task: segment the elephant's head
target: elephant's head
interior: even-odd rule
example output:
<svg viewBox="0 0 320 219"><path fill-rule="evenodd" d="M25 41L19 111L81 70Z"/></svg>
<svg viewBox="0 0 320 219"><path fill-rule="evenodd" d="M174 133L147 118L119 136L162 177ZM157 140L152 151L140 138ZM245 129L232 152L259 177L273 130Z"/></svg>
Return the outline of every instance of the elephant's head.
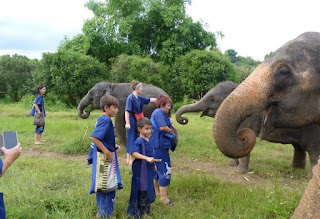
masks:
<svg viewBox="0 0 320 219"><path fill-rule="evenodd" d="M82 119L86 119L90 116L90 112L95 109L100 109L100 100L103 95L110 95L111 93L111 83L105 82L99 82L90 89L87 94L83 98L80 102L77 109L78 114ZM83 113L83 110L90 105L92 106L87 110L86 111L85 110L86 114Z"/></svg>
<svg viewBox="0 0 320 219"><path fill-rule="evenodd" d="M218 109L213 130L214 138L218 147L222 153L229 157L236 158L242 157L248 154L252 149L255 143L256 136L252 130L248 129L237 130L242 121L253 113L264 111L264 117L263 126L268 125L269 132L276 128L299 128L312 123L320 123L320 110L319 106L320 100L320 33L311 32L307 32L290 41L276 51L270 58L259 65L249 77L238 86L226 99Z"/></svg>
<svg viewBox="0 0 320 219"><path fill-rule="evenodd" d="M176 113L176 119L178 123L183 124L187 124L189 120L185 117L181 117L183 113L192 112L202 112L201 117L204 116L215 117L216 112L220 105L223 101L237 86L238 85L230 81L224 81L226 82L221 82L219 83L213 88L204 95L197 103L186 105L180 108L179 109Z"/></svg>

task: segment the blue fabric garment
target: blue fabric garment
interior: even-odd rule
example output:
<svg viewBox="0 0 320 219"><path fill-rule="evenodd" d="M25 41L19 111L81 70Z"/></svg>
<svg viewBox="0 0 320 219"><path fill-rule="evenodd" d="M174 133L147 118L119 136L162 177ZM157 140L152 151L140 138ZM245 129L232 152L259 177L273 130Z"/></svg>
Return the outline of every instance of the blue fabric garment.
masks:
<svg viewBox="0 0 320 219"><path fill-rule="evenodd" d="M114 152L116 150L115 146L115 142L114 127L111 118L103 114L101 117L99 117L97 121L94 129L90 136L90 137L94 137L99 139L106 147L110 152ZM102 151L100 149L96 149L100 152Z"/></svg>
<svg viewBox="0 0 320 219"><path fill-rule="evenodd" d="M152 134L150 138L151 143L154 147L156 149L160 148L163 149L170 149L171 147L171 142L169 137L163 132L161 132L159 128L165 126L171 127L171 123L169 119L165 113L162 109L159 108L155 110L154 111L151 116L151 120L153 124L155 124L158 128L159 129L153 128Z"/></svg>
<svg viewBox="0 0 320 219"><path fill-rule="evenodd" d="M5 207L3 197L3 193L0 193L0 219L4 219L6 218ZM2 174L2 170L3 164L2 160L0 158L0 174Z"/></svg>
<svg viewBox="0 0 320 219"><path fill-rule="evenodd" d="M126 152L131 154L132 152L133 145L135 141L138 137L138 131L136 125L136 120L134 114L141 113L144 105L149 103L150 102L150 98L146 98L142 96L135 97L134 94L131 94L127 97L125 111L128 111L129 113L129 120L130 126L131 128L127 130L127 137Z"/></svg>
<svg viewBox="0 0 320 219"><path fill-rule="evenodd" d="M108 217L112 217L115 203L116 192L114 190L113 192L105 193L99 193L101 192L96 193L96 197L97 207L99 217L104 218Z"/></svg>
<svg viewBox="0 0 320 219"><path fill-rule="evenodd" d="M115 142L114 127L111 118L105 115L100 116L97 121L94 129L90 137L94 137L99 139L107 148L110 152L114 152L116 150L115 146ZM96 146L92 141L91 145L88 158L88 165L92 164L92 174L91 187L89 192L90 194L94 193L95 184L96 176L97 154L97 151L101 152L102 151L98 148ZM117 173L118 189L122 189L123 187L122 183L121 182L120 171L118 161L117 154L115 154Z"/></svg>
<svg viewBox="0 0 320 219"><path fill-rule="evenodd" d="M44 102L42 95L38 94L37 95L35 99L33 104L35 104L37 104L41 112L43 112L44 117L46 115L45 111ZM34 116L35 110L35 109L34 105L33 105L32 109L30 113L30 116Z"/></svg>
<svg viewBox="0 0 320 219"><path fill-rule="evenodd" d="M6 217L5 207L3 197L3 193L0 193L0 219L5 219Z"/></svg>
<svg viewBox="0 0 320 219"><path fill-rule="evenodd" d="M148 182L142 183L141 182L144 173L142 172L143 162L145 160L138 159L134 159L132 166L132 178L131 191L128 209L128 214L134 217L139 218L144 214L150 214L150 205L155 199L155 195L153 182L153 178L155 173L154 168L154 164L146 162L146 180ZM138 137L134 144L132 153L137 152L146 156L150 157L154 157L154 149L150 143L144 139ZM142 199L145 194L146 191L146 202ZM143 154L143 145L145 149ZM142 187L147 187L143 189Z"/></svg>
<svg viewBox="0 0 320 219"><path fill-rule="evenodd" d="M159 186L164 187L169 186L171 181L171 162L169 153L169 149L163 149L157 148L159 149L155 149L155 159L161 159L161 162L157 162L156 164L157 168L156 177L154 178L159 180Z"/></svg>
<svg viewBox="0 0 320 219"><path fill-rule="evenodd" d="M44 126L36 126L35 131L36 134L42 134L44 131Z"/></svg>
<svg viewBox="0 0 320 219"><path fill-rule="evenodd" d="M34 101L32 109L30 113L30 116L34 116L35 112L35 108L34 104L37 104L41 112L43 112L44 117L46 114L45 115L44 101L42 95L38 94L37 95ZM44 126L36 126L35 130L35 134L42 134L44 130Z"/></svg>

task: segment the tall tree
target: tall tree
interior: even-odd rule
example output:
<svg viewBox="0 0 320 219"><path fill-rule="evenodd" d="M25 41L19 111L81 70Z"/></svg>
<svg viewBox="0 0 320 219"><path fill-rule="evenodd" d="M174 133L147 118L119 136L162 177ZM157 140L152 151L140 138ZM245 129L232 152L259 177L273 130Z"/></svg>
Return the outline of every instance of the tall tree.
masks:
<svg viewBox="0 0 320 219"><path fill-rule="evenodd" d="M9 96L13 101L17 101L21 99L23 95L25 95L30 89L32 82L31 76L31 72L32 68L27 57L16 54L12 56L8 55L0 56L0 97Z"/></svg>
<svg viewBox="0 0 320 219"><path fill-rule="evenodd" d="M203 49L216 46L215 35L204 30L202 23L196 22L186 15L185 7L189 0L133 0L129 1L125 0L106 0L103 2L98 2L91 0L86 5L94 14L94 18L87 20L83 27L83 35L77 37L71 40L66 40L60 47L68 46L89 55L97 58L102 62L110 63L110 58L116 58L119 54L138 55L151 55L152 60L162 61L168 64L172 65L177 57L195 49ZM85 46L69 46L81 42L85 42ZM68 41L75 41L73 44Z"/></svg>

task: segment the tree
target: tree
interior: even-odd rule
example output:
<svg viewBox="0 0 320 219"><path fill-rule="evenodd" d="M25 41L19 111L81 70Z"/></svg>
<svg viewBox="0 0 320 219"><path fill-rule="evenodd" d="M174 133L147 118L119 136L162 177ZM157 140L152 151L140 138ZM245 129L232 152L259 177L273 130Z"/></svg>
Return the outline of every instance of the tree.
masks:
<svg viewBox="0 0 320 219"><path fill-rule="evenodd" d="M233 49L229 49L225 51L224 55L228 57L232 63L234 63L238 61L237 52Z"/></svg>
<svg viewBox="0 0 320 219"><path fill-rule="evenodd" d="M106 65L91 57L76 52L64 51L60 51L56 53L44 53L38 70L35 74L35 78L41 83L48 87L48 94L52 99L52 101L60 101L70 106L76 106L81 99L93 85L102 80L108 80L109 74Z"/></svg>
<svg viewBox="0 0 320 219"><path fill-rule="evenodd" d="M156 63L149 57L143 57L134 55L130 56L124 54L117 57L112 63L110 73L110 80L113 82L121 83L125 82L129 82L133 80L137 80L146 83L161 87L163 86L163 82L162 77L163 73L163 69L161 65Z"/></svg>
<svg viewBox="0 0 320 219"><path fill-rule="evenodd" d="M236 77L234 68L231 62L224 56L220 52L214 51L198 50L194 50L179 58L174 68L176 72L179 72L182 86L182 91L190 98L201 99L204 94L209 90L216 84L222 81L229 80L234 81Z"/></svg>
<svg viewBox="0 0 320 219"><path fill-rule="evenodd" d="M154 61L162 61L172 66L176 58L194 49L203 49L216 46L216 42L214 34L204 30L201 22L193 22L191 18L186 15L185 5L191 1L185 0L173 0L169 1L163 0L107 0L104 2L98 2L91 0L86 5L94 14L94 18L87 20L83 26L83 35L78 36L71 40L67 39L61 44L60 48L69 48L97 58L102 62L110 63L110 59L116 57L121 54L146 56L149 55ZM84 41L86 46L76 45Z"/></svg>
<svg viewBox="0 0 320 219"><path fill-rule="evenodd" d="M22 97L24 95L29 91L32 84L31 74L32 66L30 65L29 60L26 56L23 56L16 54L12 56L8 55L0 56L0 97L8 96L14 101L19 101Z"/></svg>

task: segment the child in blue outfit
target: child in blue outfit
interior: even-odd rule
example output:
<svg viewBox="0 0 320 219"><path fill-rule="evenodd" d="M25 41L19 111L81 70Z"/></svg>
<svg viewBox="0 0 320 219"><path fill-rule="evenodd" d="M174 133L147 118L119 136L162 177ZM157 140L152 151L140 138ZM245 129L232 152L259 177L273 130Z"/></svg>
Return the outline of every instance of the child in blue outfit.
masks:
<svg viewBox="0 0 320 219"><path fill-rule="evenodd" d="M135 140L132 151L132 155L135 159L132 164L132 180L131 191L128 209L128 214L135 218L141 218L145 214L150 214L150 205L155 199L155 194L154 190L153 179L155 172L155 167L154 162L157 162L159 160L154 159L154 148L149 142L148 138L151 134L152 127L151 123L149 119L144 117L139 119L137 123L138 129L140 136Z"/></svg>
<svg viewBox="0 0 320 219"><path fill-rule="evenodd" d="M111 118L117 114L119 102L115 97L111 96L103 96L100 101L100 105L103 111L103 116L99 117L97 121L94 129L90 137L93 146L90 151L88 162L93 164L92 171L92 183L90 191L90 194L94 193L96 176L97 156L97 152L101 152L104 153L106 161L112 162L115 158L117 168L118 184L118 189L122 188L121 182L119 181L120 176L118 162L116 154L114 159L111 152L120 151L120 146L115 144L114 127ZM111 218L113 214L115 199L116 191L112 191L107 193L96 192L96 196L98 212L99 217L104 218Z"/></svg>

